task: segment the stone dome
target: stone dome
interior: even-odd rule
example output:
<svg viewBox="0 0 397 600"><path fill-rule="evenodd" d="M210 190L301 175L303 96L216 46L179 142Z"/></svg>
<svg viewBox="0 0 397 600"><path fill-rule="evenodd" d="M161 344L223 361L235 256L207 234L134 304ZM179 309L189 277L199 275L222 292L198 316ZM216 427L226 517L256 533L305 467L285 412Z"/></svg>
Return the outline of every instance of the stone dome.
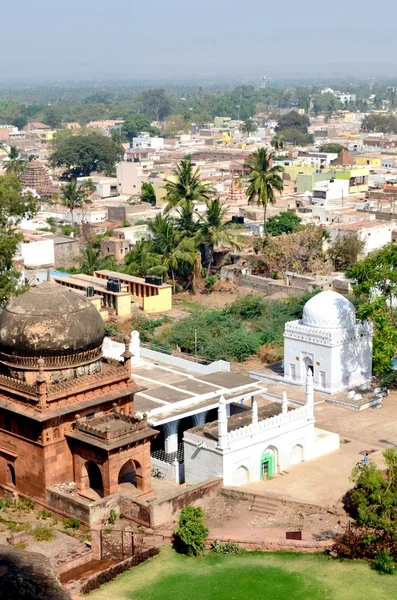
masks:
<svg viewBox="0 0 397 600"><path fill-rule="evenodd" d="M29 366L36 365L38 358L43 357L47 366L58 366L62 368L62 364L86 363L99 358L105 333L102 317L94 306L86 297L56 283L46 282L31 289L22 295L12 298L0 315L0 361Z"/></svg>
<svg viewBox="0 0 397 600"><path fill-rule="evenodd" d="M323 329L348 329L354 326L356 322L355 308L349 300L337 292L331 291L324 291L312 297L304 306L303 313L302 324L311 327Z"/></svg>

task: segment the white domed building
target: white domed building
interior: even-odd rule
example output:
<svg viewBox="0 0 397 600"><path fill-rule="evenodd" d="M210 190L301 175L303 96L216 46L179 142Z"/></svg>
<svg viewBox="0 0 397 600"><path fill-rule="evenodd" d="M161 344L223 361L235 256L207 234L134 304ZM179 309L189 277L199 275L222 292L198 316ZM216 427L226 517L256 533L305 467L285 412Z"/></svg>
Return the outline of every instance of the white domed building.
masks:
<svg viewBox="0 0 397 600"><path fill-rule="evenodd" d="M308 370L312 370L315 389L333 394L360 385L370 380L372 373L372 354L373 326L369 321L357 321L354 306L347 298L333 291L324 291L312 297L305 305L302 320L286 322L284 336L284 378L289 381L303 384L306 380Z"/></svg>

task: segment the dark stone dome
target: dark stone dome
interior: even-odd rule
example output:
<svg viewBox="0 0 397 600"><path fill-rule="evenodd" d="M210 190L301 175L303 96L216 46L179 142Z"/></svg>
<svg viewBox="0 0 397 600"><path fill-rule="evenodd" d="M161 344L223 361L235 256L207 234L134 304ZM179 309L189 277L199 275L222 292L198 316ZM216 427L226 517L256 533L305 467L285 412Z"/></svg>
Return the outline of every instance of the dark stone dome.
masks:
<svg viewBox="0 0 397 600"><path fill-rule="evenodd" d="M6 356L38 358L72 356L100 349L105 335L102 317L90 301L84 296L56 283L46 282L31 289L22 295L12 298L7 306L0 315L0 352L2 360L7 360Z"/></svg>

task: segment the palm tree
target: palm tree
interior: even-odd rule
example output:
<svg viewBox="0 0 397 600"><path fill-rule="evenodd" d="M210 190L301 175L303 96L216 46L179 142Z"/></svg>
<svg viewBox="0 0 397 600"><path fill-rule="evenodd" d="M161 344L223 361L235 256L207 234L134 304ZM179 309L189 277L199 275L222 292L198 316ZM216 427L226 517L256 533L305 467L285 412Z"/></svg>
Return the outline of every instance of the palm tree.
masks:
<svg viewBox="0 0 397 600"><path fill-rule="evenodd" d="M177 210L177 215L175 218L175 223L178 229L183 236L192 236L199 230L200 226L199 221L199 217L194 210L194 206L192 202L188 202L180 206Z"/></svg>
<svg viewBox="0 0 397 600"><path fill-rule="evenodd" d="M286 144L286 140L283 134L280 133L275 135L271 141L271 144L275 149L277 151L284 148Z"/></svg>
<svg viewBox="0 0 397 600"><path fill-rule="evenodd" d="M158 274L165 274L170 273L172 281L174 294L176 287L175 274L184 264L195 265L199 255L195 239L191 237L181 237L181 235L174 226L173 220L169 217L158 214L155 218L149 221L148 225L152 238L152 242L149 247L148 258L155 265L148 270L149 273Z"/></svg>
<svg viewBox="0 0 397 600"><path fill-rule="evenodd" d="M213 248L223 242L235 248L239 248L239 245L228 230L226 214L229 208L222 203L219 198L206 200L207 210L205 217L201 217L200 229L198 233L198 240L202 243L206 243L210 245L212 250L208 263L207 272L208 276L210 273L213 257Z"/></svg>
<svg viewBox="0 0 397 600"><path fill-rule="evenodd" d="M91 203L90 197L94 187L91 180L87 181L80 185L74 180L61 186L61 192L59 196L60 203L70 211L72 227L74 224L74 210L82 208L86 204Z"/></svg>
<svg viewBox="0 0 397 600"><path fill-rule="evenodd" d="M277 201L275 192L283 193L283 184L282 173L285 169L279 165L272 165L274 158L274 154L265 148L260 148L249 157L244 165L248 170L248 174L246 178L248 182L248 186L246 190L247 199L250 204L256 203L258 206L262 206L264 211L264 231L266 234L267 212L268 203L273 204Z"/></svg>
<svg viewBox="0 0 397 600"><path fill-rule="evenodd" d="M7 174L12 175L16 177L20 177L23 173L26 167L28 161L20 155L18 148L14 146L11 146L9 151L7 152L9 160L5 162L4 169Z"/></svg>
<svg viewBox="0 0 397 600"><path fill-rule="evenodd" d="M240 131L245 134L248 135L253 132L257 130L257 126L254 120L250 118L243 122L240 127Z"/></svg>
<svg viewBox="0 0 397 600"><path fill-rule="evenodd" d="M141 277L145 275L150 268L158 264L158 260L153 258L152 245L152 240L139 240L131 251L125 256L125 264L126 266L125 271L130 275Z"/></svg>
<svg viewBox="0 0 397 600"><path fill-rule="evenodd" d="M173 175L176 181L167 181L164 187L166 191L165 198L167 202L166 211L168 212L172 207L181 206L186 203L192 204L196 201L206 201L215 191L210 183L201 181L200 176L200 172L198 168L194 169L190 158L182 161L175 167Z"/></svg>

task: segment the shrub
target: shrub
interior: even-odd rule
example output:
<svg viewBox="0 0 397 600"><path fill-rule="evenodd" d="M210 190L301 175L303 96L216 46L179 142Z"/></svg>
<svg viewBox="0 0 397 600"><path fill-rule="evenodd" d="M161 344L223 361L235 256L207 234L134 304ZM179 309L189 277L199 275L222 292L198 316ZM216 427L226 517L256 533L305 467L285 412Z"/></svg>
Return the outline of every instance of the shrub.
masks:
<svg viewBox="0 0 397 600"><path fill-rule="evenodd" d="M114 524L117 518L117 514L115 509L112 508L110 511L108 519L108 523L110 524Z"/></svg>
<svg viewBox="0 0 397 600"><path fill-rule="evenodd" d="M37 515L37 519L41 520L39 519L45 520L51 517L51 513L45 510L41 510L43 511L38 511Z"/></svg>
<svg viewBox="0 0 397 600"><path fill-rule="evenodd" d="M240 298L228 306L226 307L226 311L230 314L238 316L243 319L248 320L261 316L263 313L265 305L265 300L262 295L254 294L249 294Z"/></svg>
<svg viewBox="0 0 397 600"><path fill-rule="evenodd" d="M63 525L64 529L78 529L80 526L80 521L76 519L70 518L64 518L63 521Z"/></svg>
<svg viewBox="0 0 397 600"><path fill-rule="evenodd" d="M189 556L197 556L203 552L205 546L204 542L208 534L208 530L204 523L204 513L201 507L189 506L183 509L182 508L179 518L178 529L175 536L175 548L176 550Z"/></svg>
<svg viewBox="0 0 397 600"><path fill-rule="evenodd" d="M50 526L46 525L38 524L33 530L32 534L35 540L38 541L50 541L56 538L53 530Z"/></svg>
<svg viewBox="0 0 397 600"><path fill-rule="evenodd" d="M15 503L14 507L15 511L19 512L28 513L33 510L35 506L35 502L32 498L28 498L24 499L22 498Z"/></svg>
<svg viewBox="0 0 397 600"><path fill-rule="evenodd" d="M211 551L218 554L232 554L241 553L245 551L241 548L238 544L231 542L227 542L223 543L216 539L211 545Z"/></svg>
<svg viewBox="0 0 397 600"><path fill-rule="evenodd" d="M214 287L217 282L217 277L214 275L210 275L206 277L205 282L205 286L207 290L211 291Z"/></svg>
<svg viewBox="0 0 397 600"><path fill-rule="evenodd" d="M395 569L394 561L389 550L388 549L378 550L375 560L371 564L371 568L377 571L381 574L393 574Z"/></svg>
<svg viewBox="0 0 397 600"><path fill-rule="evenodd" d="M0 510L5 509L3 508L8 508L12 506L12 501L6 498L0 498Z"/></svg>

